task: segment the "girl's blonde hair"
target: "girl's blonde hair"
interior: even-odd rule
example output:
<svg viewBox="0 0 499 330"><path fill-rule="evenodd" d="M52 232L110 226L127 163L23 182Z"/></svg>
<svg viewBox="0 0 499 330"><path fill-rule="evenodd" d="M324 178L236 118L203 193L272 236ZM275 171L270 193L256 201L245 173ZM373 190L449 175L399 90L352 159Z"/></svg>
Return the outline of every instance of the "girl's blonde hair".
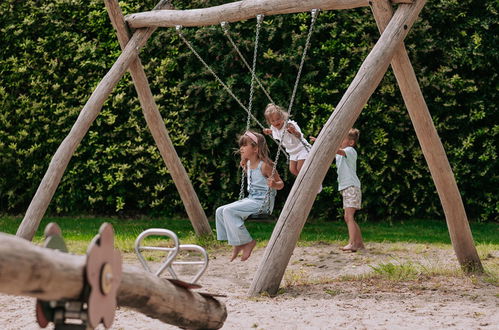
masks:
<svg viewBox="0 0 499 330"><path fill-rule="evenodd" d="M265 139L263 135L259 133L252 131L248 131L241 135L238 140L239 147L245 146L247 145L251 145L258 148L258 158L273 167L273 163L269 156L269 150ZM257 139L257 143L252 139L251 134Z"/></svg>
<svg viewBox="0 0 499 330"><path fill-rule="evenodd" d="M356 145L358 141L360 135L360 131L359 130L355 128L351 128L348 133L348 137L349 139L354 141L354 145Z"/></svg>
<svg viewBox="0 0 499 330"><path fill-rule="evenodd" d="M270 103L266 106L265 110L264 115L267 122L270 126L270 116L274 114L277 114L281 116L281 117L284 121L288 120L289 116L289 115L281 106L271 103Z"/></svg>

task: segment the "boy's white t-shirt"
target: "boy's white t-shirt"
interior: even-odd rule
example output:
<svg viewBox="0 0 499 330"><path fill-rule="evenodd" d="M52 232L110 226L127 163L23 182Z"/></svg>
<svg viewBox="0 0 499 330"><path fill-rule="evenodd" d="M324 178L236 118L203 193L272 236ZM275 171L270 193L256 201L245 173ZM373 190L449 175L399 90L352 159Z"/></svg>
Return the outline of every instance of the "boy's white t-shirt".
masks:
<svg viewBox="0 0 499 330"><path fill-rule="evenodd" d="M360 181L356 173L356 168L357 154L356 150L352 147L347 147L341 150L345 151L346 156L336 154L336 159L338 179L338 190L342 190L351 186L361 187Z"/></svg>
<svg viewBox="0 0 499 330"><path fill-rule="evenodd" d="M288 154L292 155L301 151L305 148L299 138L294 136L289 132L284 135L284 140L283 138L282 144L285 148ZM285 128L284 125L280 130L271 125L272 135L275 140L280 140ZM294 125L296 131L302 134L301 130L297 123L292 120L288 120L288 123Z"/></svg>

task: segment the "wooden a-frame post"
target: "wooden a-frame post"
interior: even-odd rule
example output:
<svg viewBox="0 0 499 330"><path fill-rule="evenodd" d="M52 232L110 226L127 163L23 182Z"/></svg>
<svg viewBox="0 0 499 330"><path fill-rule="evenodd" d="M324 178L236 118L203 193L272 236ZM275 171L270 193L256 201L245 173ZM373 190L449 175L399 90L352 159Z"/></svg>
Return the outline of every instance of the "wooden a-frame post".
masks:
<svg viewBox="0 0 499 330"><path fill-rule="evenodd" d="M48 203L72 154L98 113L104 101L126 70L138 56L138 51L145 43L156 27L193 26L202 26L218 24L223 21L233 22L251 18L258 14L271 15L302 12L317 8L324 10L355 8L370 5L382 33L380 38L361 66L359 71L321 132L296 180L284 207L249 292L250 296L265 291L272 293L276 292L321 183L343 138L355 122L364 106L378 85L391 62L411 119L442 203L454 249L461 266L468 271L481 271L482 267L475 248L463 204L450 166L430 116L403 44L404 39L427 0L391 0L400 5L394 15L387 0L311 0L304 2L285 0L240 1L204 9L186 10L162 10L128 15L125 20L129 27L138 29L128 42L120 13L113 13L114 0L107 2L113 24L118 32L123 52L91 96L70 133L58 149L28 211L25 218L35 218L33 214L45 212ZM138 69L133 72L137 90L140 80L148 87L147 81L139 70L144 71L137 60ZM147 107L143 105L145 115L155 118L157 109L154 104ZM142 104L149 102L147 93L138 92ZM43 189L54 189L47 193Z"/></svg>
<svg viewBox="0 0 499 330"><path fill-rule="evenodd" d="M396 49L392 58L391 64L406 106L438 193L445 215L452 244L459 262L465 271L483 271L482 266L474 244L469 224L453 172L423 96L406 50L402 42ZM388 0L369 1L378 26L381 33L385 29L393 15L393 8Z"/></svg>
<svg viewBox="0 0 499 330"><path fill-rule="evenodd" d="M380 38L361 66L357 74L318 137L298 176L285 204L248 293L250 295L257 295L263 292L273 294L277 292L285 270L311 208L320 185L326 174L328 169L343 138L354 124L364 106L380 82L394 55L398 56L392 63L419 140L431 170L445 213L454 248L460 264L464 269L481 271L482 267L472 239L461 198L446 156L430 117L415 77L405 71L410 67L410 62L403 60L405 52L403 41L427 0L416 0L411 4L401 4L393 16L391 12L387 15L382 15L376 0L370 1L383 33ZM414 87L414 82L417 87L415 91L409 89Z"/></svg>
<svg viewBox="0 0 499 330"><path fill-rule="evenodd" d="M123 48L122 53L89 98L68 135L57 149L18 229L16 235L28 240L32 240L51 199L74 152L100 111L103 104L118 82L128 69L131 73L147 123L165 163L170 171L197 235L211 235L211 230L208 221L185 170L176 153L163 121L152 96L144 71L137 54L157 28L151 27L136 30L130 39L119 21L119 15L114 11L109 12L118 33L120 44ZM162 9L169 5L167 1L161 0L155 9Z"/></svg>

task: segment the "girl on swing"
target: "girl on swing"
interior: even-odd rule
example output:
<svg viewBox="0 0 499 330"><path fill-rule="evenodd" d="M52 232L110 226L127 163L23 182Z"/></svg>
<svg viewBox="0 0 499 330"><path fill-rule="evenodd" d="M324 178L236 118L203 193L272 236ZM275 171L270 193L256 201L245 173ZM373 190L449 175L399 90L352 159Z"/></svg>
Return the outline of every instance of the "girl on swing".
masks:
<svg viewBox="0 0 499 330"><path fill-rule="evenodd" d="M276 190L280 190L284 187L284 183L275 170L272 176L273 168L273 163L268 155L269 151L264 136L258 133L250 131L246 131L239 139L239 151L241 158L240 164L247 174L249 196L241 200L225 205L219 207L216 211L216 228L218 240L227 240L229 245L234 247L230 261L233 261L242 251L241 261L247 260L256 244L256 241L251 237L243 222L252 214L259 212L267 201L270 212L273 208ZM268 196L267 190L271 189Z"/></svg>
<svg viewBox="0 0 499 330"><path fill-rule="evenodd" d="M280 106L271 103L267 105L264 114L265 118L270 127L263 130L263 133L267 135L272 135L274 139L279 140L283 139L282 143L290 157L289 170L293 175L297 176L304 162L308 155L311 145L304 139L300 128L296 122L292 120L288 120L289 116L287 112ZM284 130L286 129L289 134L284 134ZM287 125L285 128L284 126L287 120Z"/></svg>

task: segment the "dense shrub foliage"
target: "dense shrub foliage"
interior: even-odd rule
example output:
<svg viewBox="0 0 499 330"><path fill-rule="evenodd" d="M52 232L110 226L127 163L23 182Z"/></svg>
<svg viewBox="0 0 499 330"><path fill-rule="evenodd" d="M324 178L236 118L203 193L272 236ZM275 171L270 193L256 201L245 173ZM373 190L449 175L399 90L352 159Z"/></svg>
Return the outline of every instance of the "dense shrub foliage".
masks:
<svg viewBox="0 0 499 330"><path fill-rule="evenodd" d="M0 171L0 211L6 213L24 212L36 190L56 149L70 130L77 116L93 90L121 53L102 0L49 0L29 1L5 0L0 3ZM484 221L498 220L498 185L497 138L499 131L497 105L498 67L497 2L476 0L433 0L427 4L406 40L406 45L425 98L455 174L469 217ZM81 213L170 215L184 212L178 193L147 128L131 79L128 73L117 86L71 160L48 210L54 214L76 214ZM234 153L236 137L246 126L246 113L220 86L180 40L173 29L158 29L141 53L141 59L167 128L208 216L212 216L215 207L235 199L238 195L240 175ZM368 102L355 126L361 130L358 173L363 184L364 218L381 220L414 217L443 217L440 202L392 72L388 71L381 84ZM316 135L329 117L380 34L368 7L352 10L322 12L319 17L292 114L307 135ZM261 34L261 44L257 72L274 99L284 106L288 106L310 18L305 14L266 17ZM200 28L184 28L185 34L203 57L244 103L248 102L250 76L218 26ZM336 171L333 163L312 210L312 217L337 218L341 211L340 197L336 188ZM231 34L249 60L252 54L255 21L249 20L231 24ZM152 1L127 0L120 3L125 14L148 10L156 4ZM288 185L278 196L278 209L282 206L293 182L282 156L279 168ZM178 9L206 7L229 1L173 1ZM263 122L263 109L268 101L260 90L255 94L254 107L256 116ZM273 156L276 146L269 140Z"/></svg>

